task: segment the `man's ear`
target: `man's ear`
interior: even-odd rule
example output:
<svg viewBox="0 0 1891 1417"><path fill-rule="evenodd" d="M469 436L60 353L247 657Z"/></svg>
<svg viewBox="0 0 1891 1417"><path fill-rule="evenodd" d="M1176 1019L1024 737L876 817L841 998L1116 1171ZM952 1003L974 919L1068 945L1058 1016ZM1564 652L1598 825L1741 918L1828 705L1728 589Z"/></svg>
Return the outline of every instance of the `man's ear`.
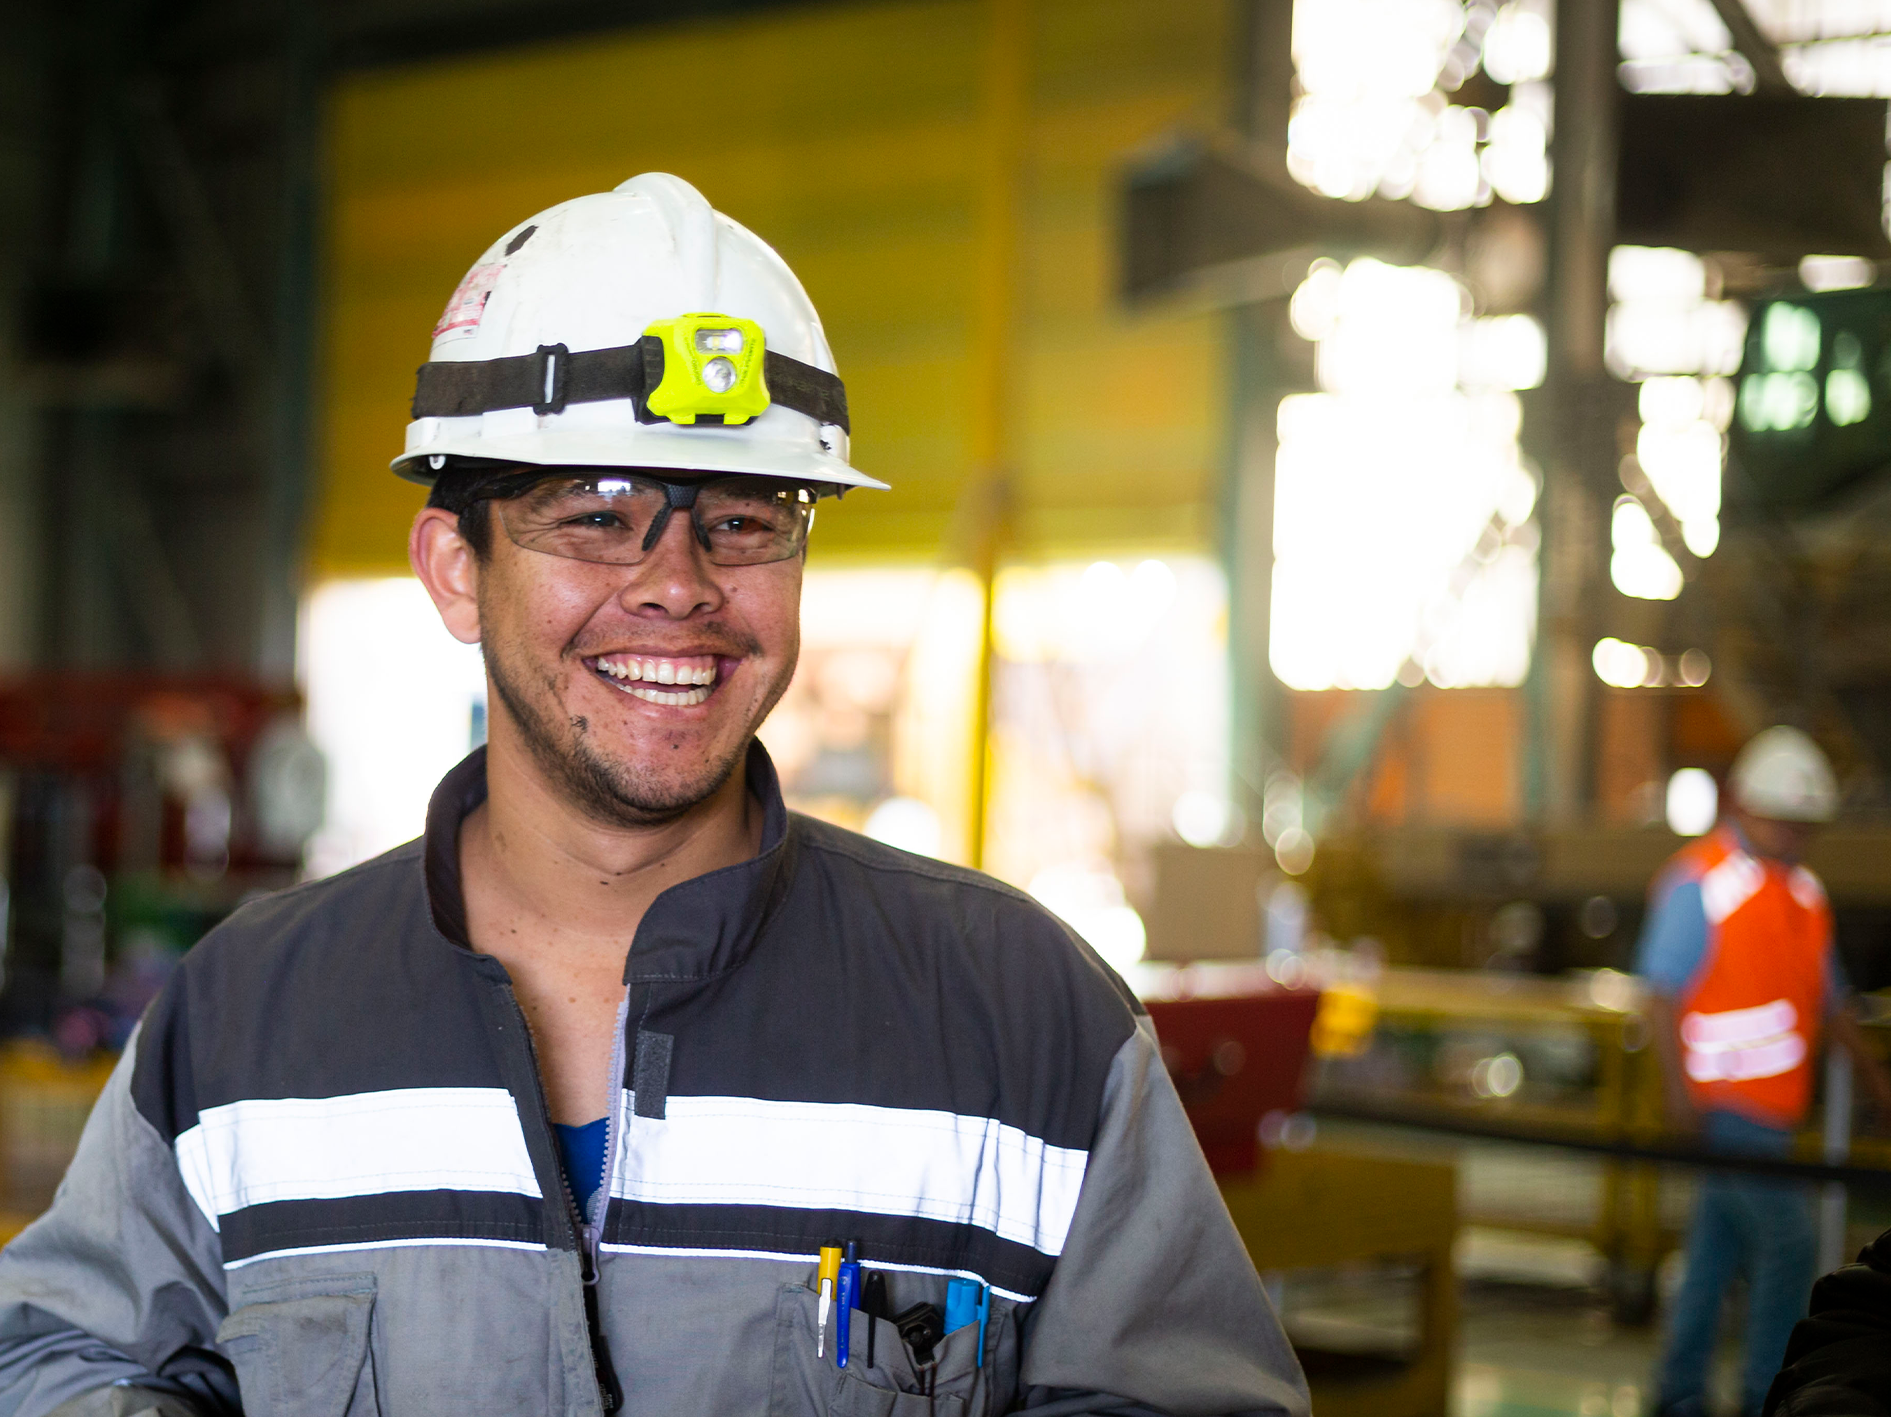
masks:
<svg viewBox="0 0 1891 1417"><path fill-rule="evenodd" d="M448 631L463 643L477 643L482 638L477 601L480 566L476 553L460 534L457 515L442 508L426 506L417 516L410 531L409 556L414 573L429 593Z"/></svg>

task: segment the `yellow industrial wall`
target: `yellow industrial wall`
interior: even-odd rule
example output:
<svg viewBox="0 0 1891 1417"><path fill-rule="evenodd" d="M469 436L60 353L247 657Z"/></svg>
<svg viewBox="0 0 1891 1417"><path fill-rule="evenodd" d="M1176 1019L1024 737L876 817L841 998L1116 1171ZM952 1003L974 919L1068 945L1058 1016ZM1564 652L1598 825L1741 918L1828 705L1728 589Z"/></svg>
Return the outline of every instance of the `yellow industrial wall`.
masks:
<svg viewBox="0 0 1891 1417"><path fill-rule="evenodd" d="M353 76L341 83L330 106L321 480L310 558L317 577L402 571L405 531L421 494L388 472L433 321L464 270L505 228L535 211L650 169L676 172L783 252L820 308L853 406L855 462L896 489L827 504L817 531L817 555L936 557L966 482L983 6L972 0L806 6L760 17L663 27ZM1032 7L1032 92L1022 269L1016 555L1031 556L1116 547L1208 547L1223 398L1220 326L1211 316L1125 315L1114 298L1117 180L1124 159L1171 128L1211 126L1224 110L1226 0L1038 0Z"/></svg>

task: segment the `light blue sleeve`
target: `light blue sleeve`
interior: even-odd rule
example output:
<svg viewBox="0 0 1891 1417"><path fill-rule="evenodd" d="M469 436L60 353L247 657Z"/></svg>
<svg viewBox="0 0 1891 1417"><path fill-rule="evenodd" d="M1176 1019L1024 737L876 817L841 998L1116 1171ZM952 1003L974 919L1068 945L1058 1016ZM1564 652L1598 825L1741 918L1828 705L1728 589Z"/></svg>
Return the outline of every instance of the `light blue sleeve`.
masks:
<svg viewBox="0 0 1891 1417"><path fill-rule="evenodd" d="M1692 879L1675 884L1654 903L1645 921L1637 950L1635 970L1654 991L1671 997L1680 993L1696 973L1706 953L1708 932L1700 883Z"/></svg>

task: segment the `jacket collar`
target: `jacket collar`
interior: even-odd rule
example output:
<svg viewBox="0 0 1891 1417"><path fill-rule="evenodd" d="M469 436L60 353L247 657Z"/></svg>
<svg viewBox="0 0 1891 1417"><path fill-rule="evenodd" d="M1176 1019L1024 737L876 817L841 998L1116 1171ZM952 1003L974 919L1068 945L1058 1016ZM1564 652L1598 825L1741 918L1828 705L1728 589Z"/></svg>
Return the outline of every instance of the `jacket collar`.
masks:
<svg viewBox="0 0 1891 1417"><path fill-rule="evenodd" d="M759 741L751 741L745 764L746 785L765 810L761 849L755 857L679 883L663 891L645 912L626 960L625 983L705 978L737 966L748 951L786 888L795 851L794 835L773 763ZM477 748L442 779L430 800L424 842L425 884L434 925L448 941L470 951L458 845L463 821L487 798L486 747Z"/></svg>

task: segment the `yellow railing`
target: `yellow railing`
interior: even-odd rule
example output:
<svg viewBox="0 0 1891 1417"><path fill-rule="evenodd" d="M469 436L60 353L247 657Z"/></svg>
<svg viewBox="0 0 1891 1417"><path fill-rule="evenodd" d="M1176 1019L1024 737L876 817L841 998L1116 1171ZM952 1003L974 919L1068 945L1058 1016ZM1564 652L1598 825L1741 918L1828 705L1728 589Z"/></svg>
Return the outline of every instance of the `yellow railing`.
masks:
<svg viewBox="0 0 1891 1417"><path fill-rule="evenodd" d="M76 1149L83 1127L117 1060L106 1053L78 1062L69 1061L48 1044L24 1039L0 1047L0 1241L9 1240L47 1207Z"/></svg>

